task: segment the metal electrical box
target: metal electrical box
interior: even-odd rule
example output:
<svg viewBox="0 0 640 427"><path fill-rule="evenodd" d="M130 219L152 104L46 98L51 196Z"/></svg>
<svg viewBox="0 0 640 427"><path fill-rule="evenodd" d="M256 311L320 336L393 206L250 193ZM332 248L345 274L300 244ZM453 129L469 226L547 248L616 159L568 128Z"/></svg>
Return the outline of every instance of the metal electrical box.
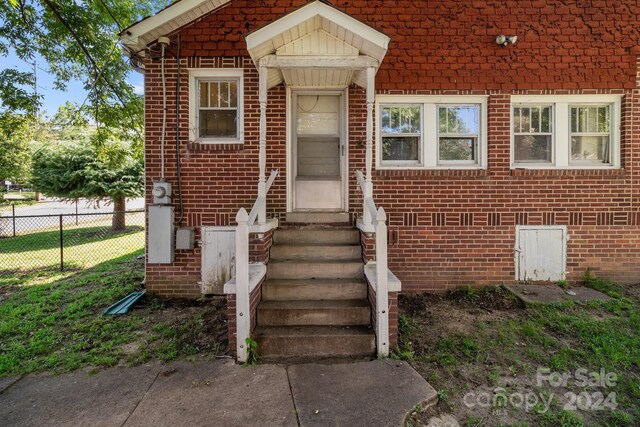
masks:
<svg viewBox="0 0 640 427"><path fill-rule="evenodd" d="M190 250L194 249L195 245L195 229L191 227L182 227L176 229L176 250Z"/></svg>
<svg viewBox="0 0 640 427"><path fill-rule="evenodd" d="M148 243L147 254L149 263L166 264L174 262L174 237L175 233L174 224L174 207L167 205L150 205L148 213L148 222L149 226L148 235Z"/></svg>

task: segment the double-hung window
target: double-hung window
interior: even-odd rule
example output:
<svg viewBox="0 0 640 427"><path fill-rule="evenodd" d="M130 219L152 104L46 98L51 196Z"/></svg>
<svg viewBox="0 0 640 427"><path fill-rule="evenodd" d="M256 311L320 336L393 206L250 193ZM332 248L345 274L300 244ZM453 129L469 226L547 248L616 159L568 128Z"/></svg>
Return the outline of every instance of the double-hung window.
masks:
<svg viewBox="0 0 640 427"><path fill-rule="evenodd" d="M582 164L586 165L609 164L611 160L611 105L594 105L580 106L570 106L571 149L570 162L577 165Z"/></svg>
<svg viewBox="0 0 640 427"><path fill-rule="evenodd" d="M619 125L621 95L545 95L543 96L512 96L512 167L520 168L620 168Z"/></svg>
<svg viewBox="0 0 640 427"><path fill-rule="evenodd" d="M486 167L486 97L482 96L461 97L463 96L380 95L377 97L378 113L377 165L382 169L398 168L411 169L436 169L481 168Z"/></svg>
<svg viewBox="0 0 640 427"><path fill-rule="evenodd" d="M516 162L545 163L551 163L553 158L553 146L552 115L553 107L550 105L515 105L513 109L514 137L514 157Z"/></svg>
<svg viewBox="0 0 640 427"><path fill-rule="evenodd" d="M439 105L438 110L439 133L438 138L439 154L438 158L440 164L476 164L478 161L478 146L480 134L479 124L480 116L480 105Z"/></svg>
<svg viewBox="0 0 640 427"><path fill-rule="evenodd" d="M392 162L396 164L418 165L421 163L422 127L422 107L419 105L384 105L381 109L381 136L382 140L381 149L382 162Z"/></svg>
<svg viewBox="0 0 640 427"><path fill-rule="evenodd" d="M243 138L243 78L241 69L195 69L189 71L190 79L190 137L192 141L208 143L241 143Z"/></svg>

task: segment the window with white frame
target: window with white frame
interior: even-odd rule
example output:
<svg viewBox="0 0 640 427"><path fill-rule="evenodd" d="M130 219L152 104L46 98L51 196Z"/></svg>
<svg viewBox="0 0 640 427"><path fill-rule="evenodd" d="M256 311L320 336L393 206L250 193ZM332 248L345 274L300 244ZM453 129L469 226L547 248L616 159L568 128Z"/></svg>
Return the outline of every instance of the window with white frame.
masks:
<svg viewBox="0 0 640 427"><path fill-rule="evenodd" d="M439 133L438 137L439 151L439 159L440 164L475 164L478 160L479 124L480 114L480 105L439 105L438 110Z"/></svg>
<svg viewBox="0 0 640 427"><path fill-rule="evenodd" d="M209 143L241 143L243 138L243 74L241 69L195 69L189 71L190 81L190 140Z"/></svg>
<svg viewBox="0 0 640 427"><path fill-rule="evenodd" d="M571 126L571 151L570 162L574 164L609 164L611 160L611 105L589 105L587 106L571 106L570 118Z"/></svg>
<svg viewBox="0 0 640 427"><path fill-rule="evenodd" d="M515 105L513 109L514 156L515 162L546 163L551 163L553 157L552 106L548 105Z"/></svg>
<svg viewBox="0 0 640 427"><path fill-rule="evenodd" d="M432 168L473 168L486 167L486 96L461 97L463 96L379 95L377 99L378 122L377 163L379 168L402 168L409 169Z"/></svg>
<svg viewBox="0 0 640 427"><path fill-rule="evenodd" d="M420 157L422 141L421 124L421 105L384 105L381 109L381 136L382 140L381 149L382 162L393 162L397 164L420 164Z"/></svg>
<svg viewBox="0 0 640 427"><path fill-rule="evenodd" d="M512 96L512 166L518 168L620 168L619 125L621 95L546 95L544 96Z"/></svg>

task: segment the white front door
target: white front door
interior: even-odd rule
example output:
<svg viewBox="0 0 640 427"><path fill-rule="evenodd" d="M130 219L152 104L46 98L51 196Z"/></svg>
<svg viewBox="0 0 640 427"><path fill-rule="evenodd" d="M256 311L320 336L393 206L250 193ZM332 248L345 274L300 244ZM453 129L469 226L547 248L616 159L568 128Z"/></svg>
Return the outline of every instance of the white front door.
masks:
<svg viewBox="0 0 640 427"><path fill-rule="evenodd" d="M292 93L293 126L292 133L292 197L294 211L346 211L344 180L346 170L345 126L344 112L345 96L343 92L296 92Z"/></svg>

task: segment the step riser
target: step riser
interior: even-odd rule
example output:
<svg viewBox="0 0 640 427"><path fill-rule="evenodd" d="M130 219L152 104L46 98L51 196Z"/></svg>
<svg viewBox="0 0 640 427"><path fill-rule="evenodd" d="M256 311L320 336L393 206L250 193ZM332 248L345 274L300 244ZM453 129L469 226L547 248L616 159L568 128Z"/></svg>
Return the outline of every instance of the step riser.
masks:
<svg viewBox="0 0 640 427"><path fill-rule="evenodd" d="M288 229L276 230L274 233L274 242L277 244L359 244L360 240L359 231L351 229L329 229L325 230L317 229L306 229Z"/></svg>
<svg viewBox="0 0 640 427"><path fill-rule="evenodd" d="M361 260L361 246L301 246L291 245L293 246L274 245L271 249L271 260L278 260L316 259L327 260Z"/></svg>
<svg viewBox="0 0 640 427"><path fill-rule="evenodd" d="M357 262L347 263L317 263L289 262L281 263L271 262L268 265L267 278L272 279L342 279L363 278L363 265Z"/></svg>
<svg viewBox="0 0 640 427"><path fill-rule="evenodd" d="M367 307L358 307L329 309L266 309L258 306L258 313L257 320L259 326L298 326L321 325L366 325L370 324L370 309Z"/></svg>
<svg viewBox="0 0 640 427"><path fill-rule="evenodd" d="M336 300L367 299L367 288L365 283L354 283L352 284L312 284L290 285L265 284L262 289L263 300L311 300L315 299L324 300Z"/></svg>
<svg viewBox="0 0 640 427"><path fill-rule="evenodd" d="M313 224L337 224L348 225L350 222L350 218L348 213L334 213L312 212L298 212L294 213L286 213L286 223Z"/></svg>
<svg viewBox="0 0 640 427"><path fill-rule="evenodd" d="M260 357L300 357L304 356L325 357L339 357L372 355L375 351L375 338L373 334L368 336L328 336L288 337L256 337Z"/></svg>

